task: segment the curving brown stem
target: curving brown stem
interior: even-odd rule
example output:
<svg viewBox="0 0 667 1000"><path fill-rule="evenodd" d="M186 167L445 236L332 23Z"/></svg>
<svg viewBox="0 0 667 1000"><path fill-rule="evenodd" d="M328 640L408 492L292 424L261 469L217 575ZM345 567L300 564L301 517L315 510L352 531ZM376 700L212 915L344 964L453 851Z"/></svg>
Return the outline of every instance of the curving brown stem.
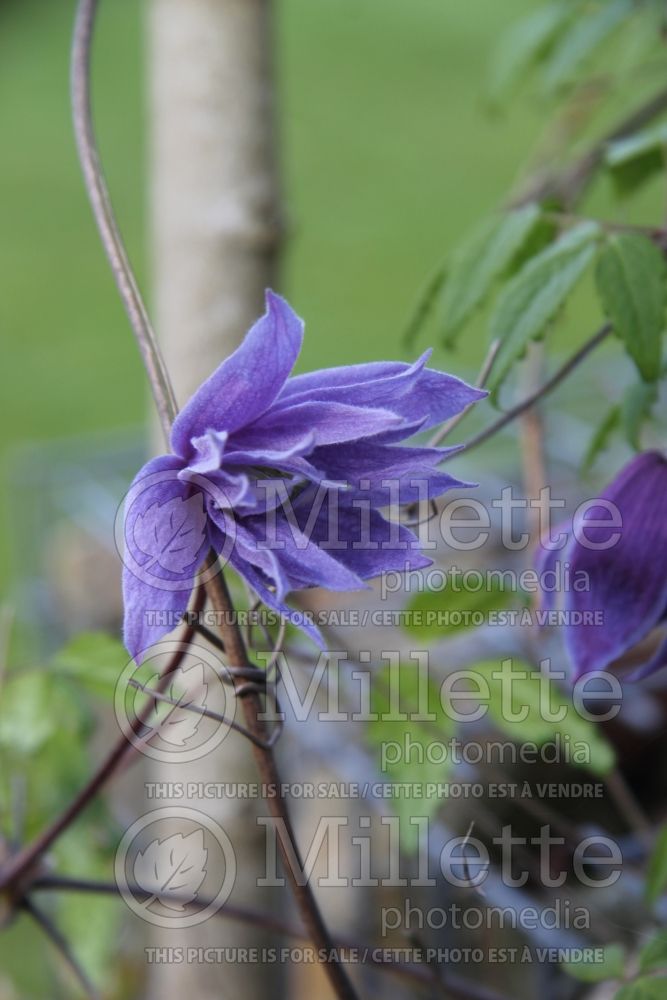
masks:
<svg viewBox="0 0 667 1000"><path fill-rule="evenodd" d="M281 821L299 867L303 872L303 863L289 814L286 800L281 790L283 786L272 749L266 746L270 736L267 724L262 718L263 708L259 692L252 687L240 695L246 726L253 737L252 747L256 763L263 785L274 789L276 794L268 797L266 803L273 818ZM335 947L314 897L311 885L307 882L300 883L281 836L278 842L285 872L295 898L301 918L310 940L330 955L335 954ZM222 572L206 583L209 601L216 612L222 612L218 617L221 622L220 629L230 667L242 668L251 666L242 635L233 615L233 604ZM338 997L354 1000L356 994L342 966L336 962L325 962L324 966ZM240 677L235 683L238 692L245 684ZM212 553L209 560L217 557Z"/></svg>
<svg viewBox="0 0 667 1000"><path fill-rule="evenodd" d="M74 130L78 153L86 188L104 249L141 353L164 434L168 441L171 424L177 412L177 405L173 389L165 366L121 236L116 224L109 194L99 156L93 125L90 90L90 68L92 36L99 0L83 0L78 4L73 37L71 63L71 100Z"/></svg>

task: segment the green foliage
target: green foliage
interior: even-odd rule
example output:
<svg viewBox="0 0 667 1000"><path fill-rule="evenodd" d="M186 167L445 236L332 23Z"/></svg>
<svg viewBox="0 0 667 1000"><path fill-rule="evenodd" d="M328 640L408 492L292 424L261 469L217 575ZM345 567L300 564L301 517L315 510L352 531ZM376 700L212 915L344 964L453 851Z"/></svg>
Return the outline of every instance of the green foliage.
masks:
<svg viewBox="0 0 667 1000"><path fill-rule="evenodd" d="M87 770L86 743L93 729L93 717L77 685L59 678L48 670L11 670L5 680L0 701L0 758L3 762L0 772L4 779L11 773L20 776L26 787L29 812L26 818L29 830L36 830L49 820L65 799L85 777Z"/></svg>
<svg viewBox="0 0 667 1000"><path fill-rule="evenodd" d="M667 143L667 123L663 122L657 125L639 131L622 139L609 143L605 153L605 161L609 168L619 194L633 193L647 180L664 169Z"/></svg>
<svg viewBox="0 0 667 1000"><path fill-rule="evenodd" d="M89 742L95 728L95 719L81 683L87 668L103 665L102 649L111 652L113 641L104 637L82 636L72 641L57 661L63 668L10 669L4 679L0 700L0 792L4 806L5 835L29 839L44 828L82 786L90 770ZM86 894L64 893L58 896L55 917L57 924L73 944L78 958L95 981L109 985L120 912L115 899L92 901ZM114 827L101 799L93 801L84 818L55 844L52 850L59 874L108 879L116 837ZM13 797L9 779L24 789L26 812L22 819L25 829L17 830L11 808Z"/></svg>
<svg viewBox="0 0 667 1000"><path fill-rule="evenodd" d="M29 755L39 750L56 731L57 723L51 710L51 698L53 694L53 680L44 671L33 670L8 677L0 701L0 748L14 758L18 758Z"/></svg>
<svg viewBox="0 0 667 1000"><path fill-rule="evenodd" d="M602 452L609 446L612 436L621 429L628 444L636 451L641 451L641 432L646 421L651 417L652 409L658 398L657 383L650 383L639 380L625 390L621 403L614 403L606 412L592 435L583 459L581 468L583 473L589 472Z"/></svg>
<svg viewBox="0 0 667 1000"><path fill-rule="evenodd" d="M524 75L549 52L557 35L565 26L573 14L563 2L553 2L540 7L510 26L501 39L492 58L487 87L489 100L492 106L497 106L509 96Z"/></svg>
<svg viewBox="0 0 667 1000"><path fill-rule="evenodd" d="M79 633L56 654L50 668L59 675L71 678L87 690L96 695L111 699L117 682L130 657L122 643L105 633Z"/></svg>
<svg viewBox="0 0 667 1000"><path fill-rule="evenodd" d="M423 642L436 641L454 633L473 627L472 614L479 612L486 615L490 612L506 607L512 601L512 592L503 589L499 582L491 578L488 585L475 592L464 589L458 590L446 589L439 591L426 590L416 593L406 608L411 615L405 627L407 632ZM447 612L449 617L455 616L457 612L461 612L460 621L442 621L443 612Z"/></svg>
<svg viewBox="0 0 667 1000"><path fill-rule="evenodd" d="M117 972L116 944L123 914L118 898L101 896L93 898L86 893L64 892L58 896L57 913L58 925L68 940L74 944L77 958L92 980L104 989L105 995L111 995ZM112 865L113 838L109 841L99 825L94 834L89 827L76 825L58 843L55 849L59 874L96 880L108 880Z"/></svg>
<svg viewBox="0 0 667 1000"><path fill-rule="evenodd" d="M663 929L653 936L641 950L639 958L639 972L645 974L667 969L667 930Z"/></svg>
<svg viewBox="0 0 667 1000"><path fill-rule="evenodd" d="M503 274L530 235L540 217L539 208L532 203L523 207L487 220L471 234L454 256L449 276L445 284L442 304L443 332L446 344L451 347L456 335L475 310L486 298L495 280Z"/></svg>
<svg viewBox="0 0 667 1000"><path fill-rule="evenodd" d="M664 258L656 246L644 236L637 234L619 234L611 237L606 241L599 258L596 270L596 284L603 308L613 325L615 331L623 340L626 350L635 363L642 378L648 382L656 381L661 372L666 289L666 271Z"/></svg>
<svg viewBox="0 0 667 1000"><path fill-rule="evenodd" d="M592 435L582 461L582 472L589 472L599 455L607 448L614 432L619 426L621 422L621 407L615 403L608 410Z"/></svg>
<svg viewBox="0 0 667 1000"><path fill-rule="evenodd" d="M424 797L399 796L386 802L395 809L395 813L402 819L400 830L404 848L408 851L416 850L418 830L408 822L412 814L432 816L438 808L439 802L438 796L426 794L425 785L447 781L449 771L447 765L430 762L425 749L434 741L445 741L453 736L455 729L453 721L443 710L438 686L431 680L420 675L417 663L401 663L398 668L386 666L374 675L371 693L371 711L379 718L369 721L366 732L367 739L380 758L382 745L394 741L403 747L407 741L422 748L407 755L401 754L399 763L387 765L383 776L390 782L407 783L424 789ZM435 717L429 720L422 717L430 715ZM401 714L408 718L397 718Z"/></svg>
<svg viewBox="0 0 667 1000"><path fill-rule="evenodd" d="M530 74L536 75L540 96L553 100L568 94L600 66L609 75L633 69L660 45L660 13L654 0L557 0L542 5L511 25L502 36L492 57L487 87L492 108L502 104L513 92L518 84Z"/></svg>
<svg viewBox="0 0 667 1000"><path fill-rule="evenodd" d="M498 673L498 663L482 663L477 668L488 682L490 691L489 714L499 729L518 742L528 741L541 745L553 740L557 736L568 738L574 743L580 743L588 748L588 770L602 777L613 769L616 755L599 727L577 713L571 699L564 695L546 678L541 678L538 672L524 663L514 662L511 673L512 683L509 692L500 677L492 677L493 672ZM548 714L552 717L560 717L557 722L544 717Z"/></svg>
<svg viewBox="0 0 667 1000"><path fill-rule="evenodd" d="M667 993L667 978L659 977L655 978L640 978L622 987L615 995L614 1000L663 1000Z"/></svg>
<svg viewBox="0 0 667 1000"><path fill-rule="evenodd" d="M405 347L411 347L432 313L438 298L447 278L447 267L443 264L436 269L426 283L419 295L406 324L401 340Z"/></svg>
<svg viewBox="0 0 667 1000"><path fill-rule="evenodd" d="M590 5L588 13L584 10L579 12L568 31L564 34L548 60L544 70L543 85L546 92L552 94L575 82L582 67L603 42L634 12L635 7L634 0L602 0L601 3Z"/></svg>
<svg viewBox="0 0 667 1000"><path fill-rule="evenodd" d="M637 451L641 450L640 436L644 422L650 417L652 409L657 400L658 394L656 383L650 383L639 381L627 389L624 395L621 413L625 437L631 447Z"/></svg>
<svg viewBox="0 0 667 1000"><path fill-rule="evenodd" d="M581 982L588 983L596 983L611 979L619 979L623 976L625 957L624 947L619 944L611 944L604 947L603 962L589 962L585 960L575 961L567 961L562 964L563 969L571 976Z"/></svg>
<svg viewBox="0 0 667 1000"><path fill-rule="evenodd" d="M662 122L651 127L636 132L629 136L609 143L606 150L606 161L609 166L614 167L653 151L663 152L667 146L667 122Z"/></svg>
<svg viewBox="0 0 667 1000"><path fill-rule="evenodd" d="M582 223L567 232L552 245L527 262L502 292L491 319L491 340L500 340L500 345L489 384L494 396L516 360L522 357L530 341L543 335L547 326L565 302L593 259L601 229L593 223Z"/></svg>
<svg viewBox="0 0 667 1000"><path fill-rule="evenodd" d="M645 894L648 904L654 906L667 885L667 826L661 830L649 862L646 878Z"/></svg>

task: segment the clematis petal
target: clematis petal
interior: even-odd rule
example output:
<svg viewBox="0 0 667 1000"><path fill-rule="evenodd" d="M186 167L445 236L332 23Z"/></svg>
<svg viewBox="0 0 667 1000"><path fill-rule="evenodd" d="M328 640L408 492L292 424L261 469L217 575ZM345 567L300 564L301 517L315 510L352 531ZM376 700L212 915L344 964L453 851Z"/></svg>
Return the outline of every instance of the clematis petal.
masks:
<svg viewBox="0 0 667 1000"><path fill-rule="evenodd" d="M555 529L557 535L568 536L559 540L557 536L554 540L554 544L546 545L541 542L537 545L534 562L541 590L540 605L544 611L551 611L555 609L558 599L558 591L556 585L557 574L559 563L569 560L569 547L571 540L572 522L568 520ZM556 547L555 542L560 540L560 547Z"/></svg>
<svg viewBox="0 0 667 1000"><path fill-rule="evenodd" d="M234 437L229 445L227 436L213 431L196 441L197 447L202 457L192 462L178 474L182 481L201 482L202 476L221 493L221 500L216 506L233 509L239 515L256 514L273 507L286 495L290 486L290 476L322 481L324 477L303 455L312 451L314 436L311 431L305 431L289 446L281 450L269 450L265 448L240 450L234 444L238 436ZM267 470L280 470L273 476ZM224 468L220 466L224 454Z"/></svg>
<svg viewBox="0 0 667 1000"><path fill-rule="evenodd" d="M286 441L284 447L280 447L280 442L274 442L278 446L250 448L238 443L240 437L236 436L225 458L226 466L233 468L275 469L281 472L318 480L323 478L322 473L312 465L310 461L304 457L312 452L314 440L313 431L305 430L295 435L291 441Z"/></svg>
<svg viewBox="0 0 667 1000"><path fill-rule="evenodd" d="M199 488L181 481L182 462L174 456L161 456L148 462L135 477L125 500L123 523L123 557L126 567L153 586L160 587L164 581L173 589L172 585L181 581L185 590L206 547L206 513L204 496Z"/></svg>
<svg viewBox="0 0 667 1000"><path fill-rule="evenodd" d="M122 556L123 560L124 632L127 648L135 658L174 627L176 623L175 617L186 609L197 569L208 547L205 510L202 493L177 479L183 462L174 456L165 455L149 461L136 476L127 494L123 522Z"/></svg>
<svg viewBox="0 0 667 1000"><path fill-rule="evenodd" d="M325 649L326 645L322 634L309 618L302 613L291 608L272 591L259 572L235 554L230 559L230 563L239 575L244 578L260 599L266 606L274 611L287 622L306 633L321 649Z"/></svg>
<svg viewBox="0 0 667 1000"><path fill-rule="evenodd" d="M265 466L269 469L281 470L273 474L263 471L252 471L248 473L254 496L254 506L252 510L248 507L243 509L250 513L259 513L266 510L271 510L283 503L295 489L299 488L306 481L314 482L328 488L338 488L343 484L328 477L323 470L317 468L305 458L298 456L277 461L271 460L274 453L258 451L234 452L234 459L238 459L240 468L244 465L260 470ZM246 462L242 463L242 455L246 458Z"/></svg>
<svg viewBox="0 0 667 1000"><path fill-rule="evenodd" d="M217 431L209 429L205 434L192 440L192 444L195 450L195 457L189 463L188 468L193 472L200 474L206 474L221 468L223 457L229 436L226 431Z"/></svg>
<svg viewBox="0 0 667 1000"><path fill-rule="evenodd" d="M459 451L461 447L442 448L399 446L385 444L374 440L353 441L340 447L330 446L317 447L310 458L317 461L325 468L335 470L338 475L344 469L350 478L357 478L367 475L379 475L389 469L396 468L408 470L412 467L430 465L435 467L450 455Z"/></svg>
<svg viewBox="0 0 667 1000"><path fill-rule="evenodd" d="M458 448L418 448L405 446L401 447L379 444L374 441L360 441L337 447L324 447L316 449L311 456L312 461L325 470L330 479L342 480L345 476L349 484L363 491L364 495L371 498L373 506L386 506L392 503L408 504L440 495L450 489L470 487L474 485L463 482L440 470L435 466Z"/></svg>
<svg viewBox="0 0 667 1000"><path fill-rule="evenodd" d="M306 432L312 435L312 446L331 445L373 436L399 428L404 422L402 417L389 409L364 407L333 401L311 401L269 411L259 420L234 436L235 447L255 449L264 448L274 451L280 451L299 447Z"/></svg>
<svg viewBox="0 0 667 1000"><path fill-rule="evenodd" d="M290 373L299 353L303 336L303 324L285 300L271 291L266 292L266 313L254 324L239 347L201 386L176 417L172 428L171 443L173 451L188 461L194 454L192 439L203 436L210 427L230 433L256 419L269 408L279 393Z"/></svg>
<svg viewBox="0 0 667 1000"><path fill-rule="evenodd" d="M414 366L404 362L370 362L360 364L327 368L301 374L292 377L287 381L280 394L279 402L288 397L303 396L313 399L322 398L317 394L323 391L325 394L334 389L344 389L376 381L384 380L402 375ZM427 351L417 363L423 366L433 351Z"/></svg>
<svg viewBox="0 0 667 1000"><path fill-rule="evenodd" d="M197 473L191 465L179 472L178 477L184 484L191 483L203 492L207 510L214 508L225 510L233 510L241 512L249 507L255 508L256 500L250 478L246 472L235 469L217 469L204 475Z"/></svg>
<svg viewBox="0 0 667 1000"><path fill-rule="evenodd" d="M420 421L424 430L452 416L488 394L448 374L424 367L431 353L427 352L413 365L397 363L377 363L328 369L291 378L285 384L276 405L282 407L298 402L334 400L360 406L385 407L409 421Z"/></svg>
<svg viewBox="0 0 667 1000"><path fill-rule="evenodd" d="M125 646L139 665L142 661L149 648L174 629L179 622L180 616L187 610L190 594L189 590L167 590L151 587L142 581L133 573L124 568L123 577L123 598L125 610L124 616L123 635Z"/></svg>
<svg viewBox="0 0 667 1000"><path fill-rule="evenodd" d="M634 682L641 680L666 666L667 666L667 636L664 636L660 642L656 651L646 662L626 676L626 680Z"/></svg>
<svg viewBox="0 0 667 1000"><path fill-rule="evenodd" d="M293 506L294 513L303 532L317 545L330 551L336 560L349 568L362 579L369 579L390 571L401 572L419 569L431 565L432 561L422 555L419 539L409 528L397 522L387 520L369 504L368 498L355 491L345 491L335 495L330 492L319 503L316 487L310 487L303 492Z"/></svg>
<svg viewBox="0 0 667 1000"><path fill-rule="evenodd" d="M236 525L235 542L236 565L249 564L258 569L275 589L277 598L282 600L289 591L316 586L326 587L331 590L353 590L366 587L363 581L353 570L337 561L335 552L331 553L320 547L305 533L301 531L296 521L290 522L283 512L276 512L276 516L269 519L262 517L248 517Z"/></svg>
<svg viewBox="0 0 667 1000"><path fill-rule="evenodd" d="M591 548L574 538L568 553L573 573L588 573L589 588L585 591L567 593L566 604L567 611L604 612L604 625L585 623L566 627L565 641L577 678L585 672L603 669L647 635L661 620L667 607L667 520L664 515L664 498L667 494L667 459L657 451L641 454L628 464L601 497L617 506L622 520L618 541L607 548ZM589 544L609 542L611 534L610 528L587 525L584 536ZM594 505L579 524L597 519L609 522L609 509Z"/></svg>

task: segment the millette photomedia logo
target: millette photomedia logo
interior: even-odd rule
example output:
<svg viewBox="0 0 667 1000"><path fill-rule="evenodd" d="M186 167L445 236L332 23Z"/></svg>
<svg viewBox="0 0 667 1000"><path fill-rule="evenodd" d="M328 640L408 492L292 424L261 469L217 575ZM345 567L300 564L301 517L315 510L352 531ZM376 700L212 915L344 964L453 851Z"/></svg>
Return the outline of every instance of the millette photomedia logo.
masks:
<svg viewBox="0 0 667 1000"><path fill-rule="evenodd" d="M220 910L231 894L236 876L236 858L230 839L220 825L208 816L194 809L175 807L165 807L146 814L135 821L125 833L116 852L114 874L120 894L130 909L142 919L156 926L171 928L185 928L199 925Z"/></svg>

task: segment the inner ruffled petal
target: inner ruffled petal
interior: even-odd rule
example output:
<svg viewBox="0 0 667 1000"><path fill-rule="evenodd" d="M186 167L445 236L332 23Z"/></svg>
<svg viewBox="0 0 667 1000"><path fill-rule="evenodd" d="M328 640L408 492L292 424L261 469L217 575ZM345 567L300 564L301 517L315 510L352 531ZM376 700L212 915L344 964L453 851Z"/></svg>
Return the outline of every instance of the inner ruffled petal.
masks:
<svg viewBox="0 0 667 1000"><path fill-rule="evenodd" d="M234 436L235 447L256 449L264 447L273 451L283 451L300 447L306 433L312 435L312 447L337 444L373 436L399 429L405 420L390 409L359 406L333 400L325 401L298 402L271 410L252 425L245 428Z"/></svg>

